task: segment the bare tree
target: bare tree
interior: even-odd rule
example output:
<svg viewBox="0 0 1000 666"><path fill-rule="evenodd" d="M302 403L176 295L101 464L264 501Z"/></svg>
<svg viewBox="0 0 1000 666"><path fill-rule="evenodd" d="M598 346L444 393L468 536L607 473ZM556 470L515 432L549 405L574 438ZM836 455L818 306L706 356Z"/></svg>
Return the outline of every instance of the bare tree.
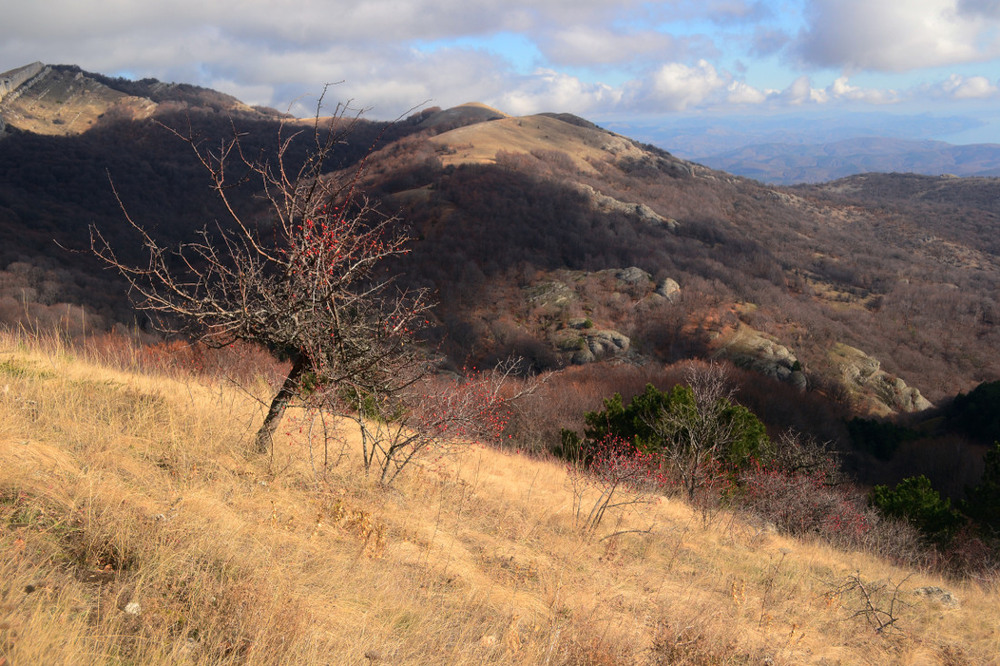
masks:
<svg viewBox="0 0 1000 666"><path fill-rule="evenodd" d="M345 387L356 395L385 394L404 377L412 379L415 373L403 371L419 364L411 339L423 323L429 305L424 292L406 293L397 289L382 262L406 253L407 237L396 218L384 214L357 190L364 160L347 175L326 174L326 164L360 118L341 104L330 118L320 119L321 98L313 124L282 123L275 154L270 157L245 155L238 131L212 149L193 134L170 130L189 144L229 214L229 223L204 228L196 239L169 249L123 211L142 242L147 260L140 266L124 263L97 229L91 228L91 250L126 278L136 307L148 313L162 331L185 333L216 347L240 340L261 344L291 360L291 370L273 399L256 438L256 450L265 453L289 401L307 384L309 389L325 386ZM265 216L237 210L231 188L248 180L259 181L267 204ZM299 166L292 165L288 146L303 140L310 141L308 156Z"/></svg>

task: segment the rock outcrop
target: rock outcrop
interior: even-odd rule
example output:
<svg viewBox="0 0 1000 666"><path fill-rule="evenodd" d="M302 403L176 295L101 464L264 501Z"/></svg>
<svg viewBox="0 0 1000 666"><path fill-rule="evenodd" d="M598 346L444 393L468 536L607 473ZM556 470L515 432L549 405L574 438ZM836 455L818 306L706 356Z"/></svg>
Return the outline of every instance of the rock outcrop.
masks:
<svg viewBox="0 0 1000 666"><path fill-rule="evenodd" d="M676 298L681 289L677 282L668 278L659 283L660 293L656 293L657 285L649 271L634 266L590 272L584 271L559 270L548 274L546 279L538 281L522 289L522 296L539 326L539 334L554 349L563 363L583 364L610 359L635 356L629 336L611 327L613 321L601 321L600 317L608 312L628 308L644 312L667 306L668 300Z"/></svg>
<svg viewBox="0 0 1000 666"><path fill-rule="evenodd" d="M564 337L559 346L562 351L567 354L570 361L575 364L584 364L624 355L629 351L631 341L627 336L617 331L609 329L583 329L573 331L570 335Z"/></svg>
<svg viewBox="0 0 1000 666"><path fill-rule="evenodd" d="M681 289L679 283L673 279L668 277L661 280L657 286L654 293L666 299L672 303L676 301L680 296Z"/></svg>
<svg viewBox="0 0 1000 666"><path fill-rule="evenodd" d="M922 411L934 406L916 388L907 386L905 381L881 369L879 361L860 350L842 343L837 343L830 352L830 360L839 371L845 386L852 394L862 399L868 398L870 405L876 413L887 414L895 412L911 412Z"/></svg>
<svg viewBox="0 0 1000 666"><path fill-rule="evenodd" d="M579 297L574 289L564 282L559 280L554 280L537 283L525 290L527 298L530 303L541 305L547 305L555 307L564 307L573 302L577 301Z"/></svg>
<svg viewBox="0 0 1000 666"><path fill-rule="evenodd" d="M715 353L717 357L728 359L736 365L791 384L801 390L807 389L807 381L800 364L794 353L771 337L744 324L740 324L734 333L720 344Z"/></svg>
<svg viewBox="0 0 1000 666"><path fill-rule="evenodd" d="M633 286L637 286L648 283L652 281L652 276L647 272L637 267L633 266L615 271L615 275L616 279L629 285Z"/></svg>
<svg viewBox="0 0 1000 666"><path fill-rule="evenodd" d="M580 188L590 199L597 209L607 212L619 212L634 216L645 222L666 227L672 231L677 229L678 224L676 220L662 216L645 204L627 203L598 192L591 186L580 184Z"/></svg>

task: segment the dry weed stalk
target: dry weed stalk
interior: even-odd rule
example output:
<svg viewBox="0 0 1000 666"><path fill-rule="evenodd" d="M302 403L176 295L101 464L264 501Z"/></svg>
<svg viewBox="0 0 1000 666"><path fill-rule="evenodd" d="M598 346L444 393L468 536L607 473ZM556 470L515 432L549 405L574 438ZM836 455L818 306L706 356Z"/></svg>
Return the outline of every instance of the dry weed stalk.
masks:
<svg viewBox="0 0 1000 666"><path fill-rule="evenodd" d="M913 574L909 574L894 585L891 579L881 582L865 581L858 571L847 577L845 581L830 591L831 598L841 599L846 596L853 596L856 603L847 609L850 618L864 618L867 624L879 635L893 630L901 631L898 625L900 609L911 606L900 597L900 588Z"/></svg>

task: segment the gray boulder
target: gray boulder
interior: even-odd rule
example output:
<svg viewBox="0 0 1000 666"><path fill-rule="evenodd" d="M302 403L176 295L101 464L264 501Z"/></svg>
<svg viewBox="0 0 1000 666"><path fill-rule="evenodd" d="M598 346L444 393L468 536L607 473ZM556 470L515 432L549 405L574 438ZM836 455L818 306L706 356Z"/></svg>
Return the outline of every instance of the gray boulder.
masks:
<svg viewBox="0 0 1000 666"><path fill-rule="evenodd" d="M676 301L677 298L679 298L681 289L679 284L673 279L668 277L660 281L656 288L655 293L665 298L672 303Z"/></svg>
<svg viewBox="0 0 1000 666"><path fill-rule="evenodd" d="M678 224L676 220L662 216L645 204L639 203L625 202L603 194L588 185L580 184L580 189L591 201L597 209L607 212L618 212L634 216L646 223L665 227L671 230L675 230Z"/></svg>
<svg viewBox="0 0 1000 666"><path fill-rule="evenodd" d="M785 346L761 332L746 325L742 324L732 336L721 345L716 355L730 360L736 365L792 384L801 390L805 389L807 385L806 378L799 365L796 356Z"/></svg>
<svg viewBox="0 0 1000 666"><path fill-rule="evenodd" d="M540 305L546 305L562 307L579 299L575 290L564 282L556 280L538 283L527 288L525 291L529 303Z"/></svg>
<svg viewBox="0 0 1000 666"><path fill-rule="evenodd" d="M641 285L650 282L652 278L649 273L635 266L617 270L615 276L618 280L632 286Z"/></svg>
<svg viewBox="0 0 1000 666"><path fill-rule="evenodd" d="M626 353L630 347L630 339L620 332L613 330L598 330L589 332L585 335L588 347L593 354L599 358L622 354Z"/></svg>

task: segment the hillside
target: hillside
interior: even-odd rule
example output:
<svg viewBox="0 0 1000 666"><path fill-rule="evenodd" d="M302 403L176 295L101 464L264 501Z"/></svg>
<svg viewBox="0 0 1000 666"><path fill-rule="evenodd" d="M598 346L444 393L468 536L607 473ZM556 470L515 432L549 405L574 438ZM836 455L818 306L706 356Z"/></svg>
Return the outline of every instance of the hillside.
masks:
<svg viewBox="0 0 1000 666"><path fill-rule="evenodd" d="M132 215L174 243L189 239L198 230L229 218L188 147L170 129L213 142L232 132L234 120L246 134L243 145L250 154L274 154L281 124L298 125L270 109L253 109L221 93L184 84L167 84L153 80L131 81L82 72L77 67L38 65L28 68L16 91L0 99L0 119L6 121L6 130L0 133L0 322L48 326L70 319L72 327L108 329L115 324L137 324L123 284L99 265L89 253L89 224L117 239L126 257L135 258L138 247L125 233L124 217L115 190ZM330 170L357 162L380 136L389 142L416 130L414 124L357 123L353 145L343 146ZM58 105L33 103L39 125L25 122L19 109L38 96L60 82L73 86L77 96ZM66 104L89 103L96 119L92 125L74 123L72 133L61 122ZM257 182L234 195L241 206L254 206ZM300 141L289 149L290 167L304 159L306 146ZM119 104L146 109L139 117L121 110Z"/></svg>
<svg viewBox="0 0 1000 666"><path fill-rule="evenodd" d="M588 124L544 116L479 122L433 136L425 143L413 139L382 149L369 160L370 185L411 222L420 237L408 271L440 291L445 343L457 345L451 355L486 359L512 352L532 357L541 368L571 361L581 334L572 334L571 320L589 317L597 330L614 331L630 339L611 356L676 360L692 352L725 354L734 332L748 329L759 344L785 348L782 360L741 353L738 361L782 376L798 360L815 386L840 384L850 393L861 389L840 379L851 372L834 353L835 344L845 344L875 359L880 368L936 401L966 387L965 382L993 378L1000 371L987 340L994 339L995 289L999 275L995 242L999 180L939 178L927 182L934 196L906 197L907 175L885 175L877 192L835 184L810 189L782 190L711 170ZM904 385L897 394L878 396L862 389L862 408L881 413L913 410L923 399L907 398ZM914 294L943 307L922 307ZM447 265L433 261L448 255Z"/></svg>
<svg viewBox="0 0 1000 666"><path fill-rule="evenodd" d="M565 465L472 444L433 451L410 467L393 490L381 489L364 478L351 431L341 430L344 448L323 467L309 426L293 413L271 458L246 457L262 408L253 396L267 390L260 376L193 373L178 367L184 346L141 350L110 338L94 338L85 349L67 347L57 339L2 335L0 343L0 546L7 555L0 563L0 662L9 664L234 663L383 664L987 664L1000 652L995 583L946 580L860 552L846 552L813 540L795 540L725 510L697 511L675 498L660 497L612 511L596 532L582 531L573 506L593 503L595 489L568 475Z"/></svg>
<svg viewBox="0 0 1000 666"><path fill-rule="evenodd" d="M428 288L438 301L424 343L445 357L443 368L484 367L512 355L526 358L533 370L580 369L582 376L609 376L621 365L649 373L692 357L728 360L751 373L743 398L769 410L768 423L775 431L792 426L847 451L852 446L843 424L853 416L899 417L944 405L958 393L1000 377L1000 288L998 179L871 174L813 186L771 187L691 162L567 114L553 113L517 118L478 103L449 109L427 109L395 123L359 121L329 167L329 178L347 178L364 159L364 185L388 213L398 213L412 236L411 254L391 267L402 286ZM128 231L119 202L168 246L229 221L188 147L168 127L210 144L240 131L245 154L274 159L280 132L303 127L271 111L250 108L220 93L178 84L112 79L62 66L41 66L16 77L21 96L0 101L0 112L8 124L0 155L0 321L13 327L58 328L68 337L124 325L152 334L147 321L132 311L123 284L89 254L89 225L96 225L126 261L141 261L139 243ZM151 116L107 112L86 131L57 137L18 127L13 107L59 81L93 92L71 99L146 100ZM960 444L945 464L925 464L956 492L979 477L978 453ZM244 183L231 193L238 209L267 229L268 220L255 183ZM38 119L57 129L65 110L38 102ZM291 166L306 158L308 132L289 144ZM549 430L539 450L558 446L558 429ZM878 464L862 457L855 466L870 473ZM587 410L618 389L609 384Z"/></svg>

